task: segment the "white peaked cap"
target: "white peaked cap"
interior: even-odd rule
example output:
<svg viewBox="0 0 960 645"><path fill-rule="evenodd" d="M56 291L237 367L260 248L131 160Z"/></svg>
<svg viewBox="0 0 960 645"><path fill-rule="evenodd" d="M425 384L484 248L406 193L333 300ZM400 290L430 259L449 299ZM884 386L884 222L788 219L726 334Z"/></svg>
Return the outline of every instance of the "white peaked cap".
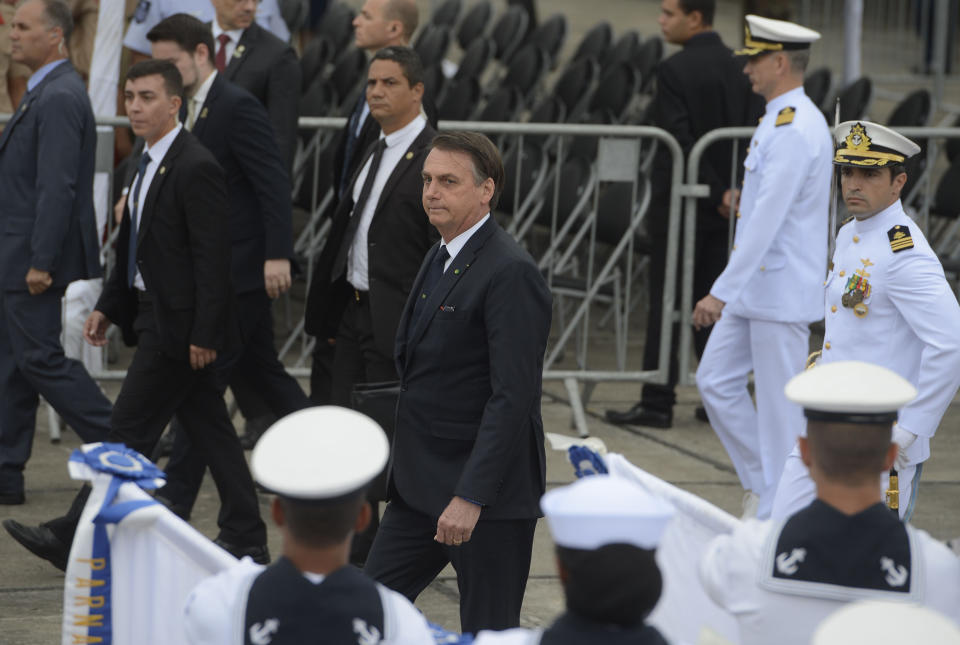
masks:
<svg viewBox="0 0 960 645"><path fill-rule="evenodd" d="M912 643L928 645L960 645L960 629L950 619L931 609L915 604L873 600L868 600L845 605L825 619L814 632L811 645L875 645L881 643Z"/></svg>
<svg viewBox="0 0 960 645"><path fill-rule="evenodd" d="M667 525L675 510L671 504L653 495L639 485L622 478L605 475L593 475L582 478L571 484L548 491L541 499L541 507L545 515L555 543L560 546L585 550L594 550L609 544L630 544L640 548L651 550L656 548Z"/></svg>
<svg viewBox="0 0 960 645"><path fill-rule="evenodd" d="M884 126L867 121L846 121L834 127L834 137L837 147L833 164L864 167L882 167L888 164L902 164L907 159L920 152L920 146L904 136Z"/></svg>
<svg viewBox="0 0 960 645"><path fill-rule="evenodd" d="M896 420L896 412L917 396L917 390L910 382L887 368L861 361L838 361L815 366L793 377L784 388L787 399L802 406L807 417L829 421L874 423Z"/></svg>
<svg viewBox="0 0 960 645"><path fill-rule="evenodd" d="M735 55L746 55L750 56L777 51L784 51L808 49L811 43L820 39L821 33L794 23L748 14L745 18L745 36L743 49L735 51Z"/></svg>
<svg viewBox="0 0 960 645"><path fill-rule="evenodd" d="M370 418L356 411L334 406L311 407L288 415L272 425L261 437L253 451L251 459L251 469L254 479L271 492L284 497L308 500L332 499L355 492L371 482L382 471L388 460L389 448L388 440L380 426Z"/></svg>

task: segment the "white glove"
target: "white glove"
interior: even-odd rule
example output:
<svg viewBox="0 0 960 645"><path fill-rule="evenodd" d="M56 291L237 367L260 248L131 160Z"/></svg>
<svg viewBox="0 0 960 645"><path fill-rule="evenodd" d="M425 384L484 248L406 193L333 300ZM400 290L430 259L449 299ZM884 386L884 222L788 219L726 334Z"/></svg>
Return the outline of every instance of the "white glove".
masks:
<svg viewBox="0 0 960 645"><path fill-rule="evenodd" d="M909 464L909 459L905 453L916 440L918 436L897 425L893 427L892 441L898 444L899 447L894 466L898 471L906 469Z"/></svg>

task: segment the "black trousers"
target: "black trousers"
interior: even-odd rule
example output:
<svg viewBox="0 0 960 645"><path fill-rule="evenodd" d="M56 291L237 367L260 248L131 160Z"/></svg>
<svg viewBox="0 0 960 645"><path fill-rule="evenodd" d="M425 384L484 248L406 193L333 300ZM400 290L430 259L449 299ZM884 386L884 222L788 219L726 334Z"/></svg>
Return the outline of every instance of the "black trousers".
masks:
<svg viewBox="0 0 960 645"><path fill-rule="evenodd" d="M661 327L663 288L666 265L667 210L665 206L652 213L648 231L652 241L649 275L649 288L648 317L643 359L643 370L654 370L658 367ZM719 214L712 216L702 212L698 217L698 224L695 242L695 264L693 294L693 304L708 294L713 283L723 270L727 262L728 231L716 222L709 221L709 217L714 217L724 223ZM643 384L641 402L647 408L670 413L676 402L675 388L678 381L679 325L674 324L670 353L670 365L667 385ZM710 334L712 327L694 331L694 343L698 360L703 352ZM680 280L681 274L680 258L682 253L678 256L676 300L678 304L682 292Z"/></svg>
<svg viewBox="0 0 960 645"><path fill-rule="evenodd" d="M239 440L229 418L216 373L211 367L194 371L185 360L172 358L161 352L152 305L149 296L143 295L135 327L139 337L138 346L113 409L109 440L122 443L143 454L150 455L168 422L176 412L192 443L210 468L221 502L218 518L219 538L236 546L257 546L266 544L266 528L260 516L257 494ZM66 516L45 524L66 543L71 542L82 508L83 490Z"/></svg>
<svg viewBox="0 0 960 645"><path fill-rule="evenodd" d="M482 629L500 630L519 626L521 606L529 573L536 520L484 520L482 514L469 541L460 546L447 546L434 541L437 519L412 509L401 500L394 500L387 505L379 529L364 570L367 575L402 594L412 601L430 584L449 562L456 569L460 600L461 631L465 633L475 633Z"/></svg>
<svg viewBox="0 0 960 645"><path fill-rule="evenodd" d="M271 302L263 290L238 295L237 302L243 345L238 351L217 361L213 367L221 396L229 383L232 388L234 379L238 377L254 386L268 406L269 412L280 417L310 406L310 402L297 381L287 373L283 364L279 361L274 344ZM167 483L160 492L162 496L178 505L188 509L193 508L208 463L200 451L192 449L192 443L177 414L173 427L175 439L170 459L166 467Z"/></svg>
<svg viewBox="0 0 960 645"><path fill-rule="evenodd" d="M351 394L355 384L393 381L398 379L394 357L390 355L385 355L378 349L374 339L373 326L368 292L352 292L338 328L333 357L331 393L330 403L349 408L351 404Z"/></svg>

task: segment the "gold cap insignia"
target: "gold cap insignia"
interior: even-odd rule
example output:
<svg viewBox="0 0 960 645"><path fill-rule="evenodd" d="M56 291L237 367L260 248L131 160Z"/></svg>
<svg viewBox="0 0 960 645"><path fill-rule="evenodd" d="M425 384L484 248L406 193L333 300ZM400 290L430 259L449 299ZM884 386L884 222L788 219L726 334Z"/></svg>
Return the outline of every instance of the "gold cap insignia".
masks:
<svg viewBox="0 0 960 645"><path fill-rule="evenodd" d="M851 130L845 139L846 147L851 150L860 151L868 151L872 142L866 132L864 127L861 123L857 123L851 127Z"/></svg>

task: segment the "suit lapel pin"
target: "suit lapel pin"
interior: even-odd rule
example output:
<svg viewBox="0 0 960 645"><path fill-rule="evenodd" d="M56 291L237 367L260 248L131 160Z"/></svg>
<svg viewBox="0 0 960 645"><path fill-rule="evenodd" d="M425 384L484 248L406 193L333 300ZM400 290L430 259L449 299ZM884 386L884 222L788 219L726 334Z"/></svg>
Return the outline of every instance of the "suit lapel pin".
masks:
<svg viewBox="0 0 960 645"><path fill-rule="evenodd" d="M413 152L407 152L406 155L406 159L409 160L413 159L414 155Z"/></svg>
<svg viewBox="0 0 960 645"><path fill-rule="evenodd" d="M455 275L459 275L461 271L459 270L461 269L455 269L454 272Z"/></svg>
<svg viewBox="0 0 960 645"><path fill-rule="evenodd" d="M233 57L236 58L241 58L245 49L244 45L238 45L238 46L235 51Z"/></svg>
<svg viewBox="0 0 960 645"><path fill-rule="evenodd" d="M204 107L201 112L199 116L199 118L206 118L208 113L208 108Z"/></svg>
<svg viewBox="0 0 960 645"><path fill-rule="evenodd" d="M165 172L165 166L161 166L158 171L160 175L163 175Z"/></svg>

